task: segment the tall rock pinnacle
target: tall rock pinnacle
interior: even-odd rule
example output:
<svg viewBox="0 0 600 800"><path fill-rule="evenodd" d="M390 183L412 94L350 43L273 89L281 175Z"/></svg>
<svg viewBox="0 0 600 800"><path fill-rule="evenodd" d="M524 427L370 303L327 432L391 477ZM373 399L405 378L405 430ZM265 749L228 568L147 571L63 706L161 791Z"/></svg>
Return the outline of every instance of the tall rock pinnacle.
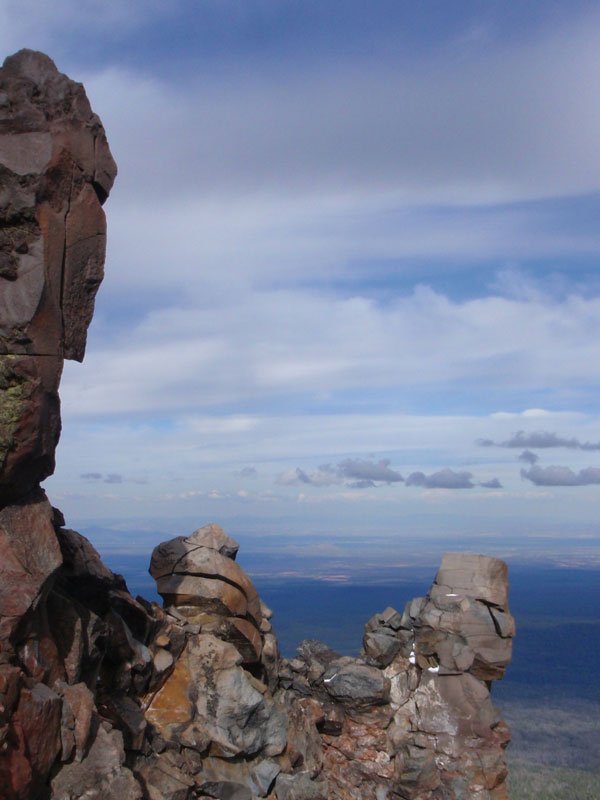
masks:
<svg viewBox="0 0 600 800"><path fill-rule="evenodd" d="M0 387L0 504L17 500L54 470L54 453L60 430L58 387L64 358L82 361L85 349L87 329L92 317L95 294L103 276L107 224L102 207L117 173L100 120L92 111L83 87L60 73L48 55L24 49L6 60L0 70Z"/></svg>

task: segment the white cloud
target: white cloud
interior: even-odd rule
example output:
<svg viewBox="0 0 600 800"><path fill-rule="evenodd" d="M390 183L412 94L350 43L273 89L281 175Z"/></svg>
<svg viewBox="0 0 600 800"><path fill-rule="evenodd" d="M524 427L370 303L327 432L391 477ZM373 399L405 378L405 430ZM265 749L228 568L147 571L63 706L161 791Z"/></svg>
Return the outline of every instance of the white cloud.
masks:
<svg viewBox="0 0 600 800"><path fill-rule="evenodd" d="M400 390L408 397L414 390L476 380L479 385L526 392L543 389L557 393L600 384L600 361L597 357L597 343L600 339L600 298L572 295L564 300L524 301L492 296L457 302L426 287L418 287L411 295L397 297L385 306L363 296L345 298L306 290L250 291L242 298L223 299L219 306L177 307L154 311L128 330L117 332L106 327L107 343L103 344L103 328L99 326L83 367L67 366L63 383L64 412L71 416L141 412L181 412L305 393L312 397L336 391ZM251 424L243 414L226 424L241 426Z"/></svg>

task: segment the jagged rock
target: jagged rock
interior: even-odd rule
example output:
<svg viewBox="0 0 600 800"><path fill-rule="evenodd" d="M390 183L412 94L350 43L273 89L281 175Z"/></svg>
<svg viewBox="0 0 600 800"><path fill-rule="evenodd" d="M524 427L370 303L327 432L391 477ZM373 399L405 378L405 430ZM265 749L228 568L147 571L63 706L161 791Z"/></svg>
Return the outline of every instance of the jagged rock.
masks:
<svg viewBox="0 0 600 800"><path fill-rule="evenodd" d="M26 613L40 603L51 587L51 580L62 562L62 555L54 532L52 508L43 491L39 490L19 503L0 509L0 562L2 573L0 583L0 646L12 636Z"/></svg>
<svg viewBox="0 0 600 800"><path fill-rule="evenodd" d="M483 680L494 680L502 677L511 658L514 621L508 609L508 586L506 565L497 559L484 556L446 554L428 597L417 603L413 601L405 610L403 625L414 630L414 657L424 667L438 668L441 674L459 674L467 670Z"/></svg>
<svg viewBox="0 0 600 800"><path fill-rule="evenodd" d="M244 596L247 606L246 612L252 619L256 625L260 626L262 617L258 595L254 586L246 574L232 558L222 554L220 550L212 547L213 543L230 550L230 546L225 543L228 539L220 529L222 536L213 530L219 526L212 526L208 533L203 529L187 538L179 537L160 544L153 551L150 568L150 572L157 582L158 590L168 604L187 605L186 596L192 598L195 590L197 598L205 595L202 585L205 579L211 582L207 587L206 591L211 598L218 589L214 584L215 580L228 584L238 589ZM190 576L195 576L195 580L190 582ZM194 586L194 590L182 588Z"/></svg>
<svg viewBox="0 0 600 800"><path fill-rule="evenodd" d="M13 797L24 800L29 797L35 797L42 790L54 762L61 751L61 701L58 695L43 683L36 683L32 688L22 687L16 710L12 719L13 730L20 732L19 740L10 746L5 756L12 763L10 788L14 791Z"/></svg>
<svg viewBox="0 0 600 800"><path fill-rule="evenodd" d="M196 783L200 791L212 797L219 798L230 798L251 800L252 797L266 797L281 769L278 763L272 759L257 759L249 761L235 762L213 757L203 759L201 771L196 776Z"/></svg>
<svg viewBox="0 0 600 800"><path fill-rule="evenodd" d="M277 800L329 800L329 789L327 780L313 780L307 772L301 772L293 775L285 774L280 774L277 779L276 784L276 794Z"/></svg>
<svg viewBox="0 0 600 800"><path fill-rule="evenodd" d="M100 724L86 758L79 762L66 763L52 780L50 800L79 800L83 797L90 800L142 800L142 788L131 771L124 764L125 758L122 735L116 730L107 730Z"/></svg>
<svg viewBox="0 0 600 800"><path fill-rule="evenodd" d="M210 634L200 634L190 638L171 675L147 704L146 717L166 741L178 742L202 752L209 749L211 754L227 758L242 754L253 755L262 750L267 757L281 753L285 746L285 716L270 696L259 691L253 683L253 678L240 666L242 658L234 646L218 639ZM201 692L195 687L203 687Z"/></svg>
<svg viewBox="0 0 600 800"><path fill-rule="evenodd" d="M364 706L380 705L388 701L390 688L389 681L381 671L377 668L355 662L339 666L334 662L326 672L323 678L323 683L328 693L337 700L349 705Z"/></svg>
<svg viewBox="0 0 600 800"><path fill-rule="evenodd" d="M508 575L506 563L498 559L480 555L457 553L446 553L443 557L442 564L437 573L429 594L432 599L454 593L469 596L505 609L508 601Z"/></svg>
<svg viewBox="0 0 600 800"><path fill-rule="evenodd" d="M82 683L71 685L58 681L55 685L56 691L63 697L61 728L62 752L62 760L66 761L73 757L76 762L82 761L88 750L88 744L92 729L92 722L94 715L94 696L87 686Z"/></svg>
<svg viewBox="0 0 600 800"><path fill-rule="evenodd" d="M188 774L174 763L170 753L164 753L150 759L140 761L136 770L136 776L142 784L149 800L187 800L191 795L191 790L195 782Z"/></svg>
<svg viewBox="0 0 600 800"><path fill-rule="evenodd" d="M323 722L325 715L320 703L312 698L299 698L291 701L287 711L287 745L285 753L295 771L309 772L311 778L316 778L323 768L323 749L318 727Z"/></svg>
<svg viewBox="0 0 600 800"><path fill-rule="evenodd" d="M247 596L240 589L221 579L182 574L170 574L157 579L157 590L162 597L166 608L175 607L192 622L198 613L212 613L224 615L235 615L245 617L248 610Z"/></svg>

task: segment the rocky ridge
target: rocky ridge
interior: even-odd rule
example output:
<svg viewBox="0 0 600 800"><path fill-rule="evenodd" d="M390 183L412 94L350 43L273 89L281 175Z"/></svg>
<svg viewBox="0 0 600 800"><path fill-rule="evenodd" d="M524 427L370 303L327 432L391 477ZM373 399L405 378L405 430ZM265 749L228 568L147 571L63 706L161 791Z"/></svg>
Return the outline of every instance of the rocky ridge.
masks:
<svg viewBox="0 0 600 800"><path fill-rule="evenodd" d="M490 682L502 677L510 659L514 624L508 608L506 564L483 555L447 554L427 596L410 601L402 612L389 607L367 622L360 656L342 656L316 640L303 641L294 659L280 658L270 612L236 559L238 544L213 523L157 546L149 565L164 605L132 597L123 578L110 572L86 538L69 529L38 484L52 472L60 427L58 387L64 357L82 360L95 293L103 275L106 230L102 208L117 172L99 118L93 114L81 85L60 74L47 55L21 50L0 68L0 578L0 800L73 800L77 798L177 800L196 798L296 800L359 798L417 800L502 800L506 797L504 752L510 733L490 701Z"/></svg>

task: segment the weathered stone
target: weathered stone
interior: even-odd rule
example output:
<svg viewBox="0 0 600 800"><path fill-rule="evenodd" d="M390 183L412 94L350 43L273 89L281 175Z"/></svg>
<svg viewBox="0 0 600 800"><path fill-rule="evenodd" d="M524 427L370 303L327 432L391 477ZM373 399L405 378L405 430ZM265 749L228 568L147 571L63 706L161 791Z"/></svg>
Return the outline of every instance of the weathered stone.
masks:
<svg viewBox="0 0 600 800"><path fill-rule="evenodd" d="M99 709L104 717L110 719L114 727L122 732L124 739L124 744L127 750L141 750L147 724L142 711L140 707L132 697L121 695L113 695L104 699L99 705Z"/></svg>
<svg viewBox="0 0 600 800"><path fill-rule="evenodd" d="M172 654L166 650L161 648L153 655L153 665L155 670L159 673L163 673L173 665L174 661Z"/></svg>
<svg viewBox="0 0 600 800"><path fill-rule="evenodd" d="M0 645L12 635L27 611L36 607L51 587L52 578L63 561L52 523L53 515L52 508L43 491L39 490L25 500L0 510L0 562L1 568L0 593Z"/></svg>
<svg viewBox="0 0 600 800"><path fill-rule="evenodd" d="M293 774L280 774L277 779L276 784L276 795L278 800L329 800L330 797L328 784L326 780L312 780L309 774L304 772Z"/></svg>
<svg viewBox="0 0 600 800"><path fill-rule="evenodd" d="M101 205L110 190L116 172L100 122L91 110L82 86L60 74L51 60L43 54L24 50L6 59L0 73L0 88L9 98L0 109L0 163L4 167L3 188L0 203L8 222L0 241L0 251L13 260L15 274L6 283L0 296L0 317L7 326L3 336L4 352L82 359L85 346L85 333L92 315L94 296L102 277L105 245L105 223Z"/></svg>
<svg viewBox="0 0 600 800"><path fill-rule="evenodd" d="M63 363L61 358L28 356L0 355L0 506L17 501L54 471L55 461L55 451L60 433L60 406L58 392ZM2 338L2 317L0 312L0 351ZM3 282L0 276L0 290Z"/></svg>
<svg viewBox="0 0 600 800"><path fill-rule="evenodd" d="M195 576L222 580L238 588L245 596L247 603L247 612L259 627L262 619L258 595L254 586L247 575L236 562L214 549L196 544L191 538L179 537L158 545L153 551L150 568L150 572L157 581L161 595L185 594L185 592L168 590L160 580L172 575Z"/></svg>
<svg viewBox="0 0 600 800"><path fill-rule="evenodd" d="M443 557L442 564L436 575L430 595L434 600L441 595L454 594L471 596L475 598L492 604L504 609L507 605L508 599L508 577L506 563L498 559L487 556L461 553L446 553Z"/></svg>
<svg viewBox="0 0 600 800"><path fill-rule="evenodd" d="M56 691L63 697L62 712L61 735L63 743L62 760L68 760L72 754L76 762L80 762L87 753L94 711L94 695L84 683L69 685L63 682L58 682L55 686ZM69 749L69 745L72 740L72 749Z"/></svg>
<svg viewBox="0 0 600 800"><path fill-rule="evenodd" d="M64 765L51 782L51 800L78 800L84 797L88 800L141 800L142 796L141 787L131 771L124 766L125 756L122 737L118 731L107 730L100 725L86 757L80 762L74 762Z"/></svg>
<svg viewBox="0 0 600 800"><path fill-rule="evenodd" d="M201 752L209 745L211 754L226 757L242 754L253 755L262 749L266 755L277 755L285 748L285 718L281 710L268 695L263 694L254 686L252 677L239 666L242 659L235 647L207 633L190 638L172 673L158 692L147 705L146 717L166 740L178 741ZM198 692L194 687L204 687Z"/></svg>
<svg viewBox="0 0 600 800"><path fill-rule="evenodd" d="M226 535L222 528L218 524L211 523L194 531L186 540L187 543L194 546L203 546L217 551L222 555L235 560L240 545L232 538Z"/></svg>
<svg viewBox="0 0 600 800"><path fill-rule="evenodd" d="M372 659L380 666L384 667L390 664L402 647L402 641L393 635L393 631L387 632L377 630L366 632L363 638L363 646L366 656Z"/></svg>
<svg viewBox="0 0 600 800"><path fill-rule="evenodd" d="M190 796L195 781L174 763L169 752L150 759L140 761L135 773L142 784L149 800L188 800Z"/></svg>
<svg viewBox="0 0 600 800"><path fill-rule="evenodd" d="M241 798L266 797L280 771L280 766L275 760L258 758L254 760L234 762L218 758L211 757L203 759L201 771L196 775L196 782L199 789L213 797Z"/></svg>
<svg viewBox="0 0 600 800"><path fill-rule="evenodd" d="M352 663L338 667L335 663L323 675L323 683L328 693L337 700L348 705L365 706L385 704L389 699L390 683L381 670L364 664Z"/></svg>
<svg viewBox="0 0 600 800"><path fill-rule="evenodd" d="M0 71L0 92L5 99L0 108L0 340L0 505L14 502L29 492L54 470L54 453L60 431L58 388L64 358L83 359L87 328L92 316L95 293L102 278L105 249L105 220L101 204L107 197L116 173L101 123L89 106L83 87L59 73L52 61L41 53L24 50L6 59Z"/></svg>
<svg viewBox="0 0 600 800"><path fill-rule="evenodd" d="M321 771L323 764L323 758L322 745L317 726L323 722L325 716L322 708L318 702L311 698L300 698L293 701L288 709L287 718L287 740L286 755L289 759L292 766L296 771L308 772L311 778L315 778Z"/></svg>
<svg viewBox="0 0 600 800"><path fill-rule="evenodd" d="M193 621L196 615L201 612L220 614L224 616L245 616L248 610L247 596L238 588L223 580L195 575L175 574L170 574L157 579L157 589L163 598L166 607L175 606L182 615Z"/></svg>

